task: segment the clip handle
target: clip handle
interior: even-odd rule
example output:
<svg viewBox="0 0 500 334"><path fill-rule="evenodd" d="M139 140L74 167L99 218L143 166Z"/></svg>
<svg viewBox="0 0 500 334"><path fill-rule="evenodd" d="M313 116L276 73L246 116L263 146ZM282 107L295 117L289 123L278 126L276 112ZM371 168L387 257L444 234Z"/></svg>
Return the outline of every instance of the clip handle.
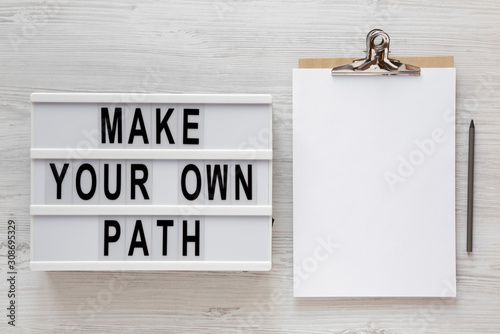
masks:
<svg viewBox="0 0 500 334"><path fill-rule="evenodd" d="M380 29L373 29L368 33L366 38L367 52L366 58L355 60L353 63L334 67L331 72L333 76L342 75L401 75L420 76L420 68L409 64L404 64L397 60L389 58L389 53L390 39L389 35Z"/></svg>

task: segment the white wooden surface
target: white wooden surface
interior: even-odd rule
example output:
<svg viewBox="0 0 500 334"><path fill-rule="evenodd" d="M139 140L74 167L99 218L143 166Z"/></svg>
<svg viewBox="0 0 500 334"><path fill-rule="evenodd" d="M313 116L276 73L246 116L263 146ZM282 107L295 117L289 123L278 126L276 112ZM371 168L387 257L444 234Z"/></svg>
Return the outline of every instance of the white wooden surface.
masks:
<svg viewBox="0 0 500 334"><path fill-rule="evenodd" d="M3 0L0 4L0 123L1 157L0 189L1 199L0 250L1 332L43 333L48 332L124 332L219 333L223 332L294 333L500 333L500 210L497 205L500 197L500 105L498 65L500 61L499 30L500 3L496 1L383 1L264 1L223 0L211 1L85 1L51 0L43 1ZM236 93L271 93L274 101L274 202L273 270L264 273L176 272L73 272L53 273L29 271L29 200L30 92ZM454 55L457 72L457 250L458 298L452 299L293 299L292 294L292 148L291 69L297 66L297 58L361 56L366 32L375 27L384 29L392 37L392 56ZM18 316L16 329L6 326L6 228L8 219L15 219L18 230ZM476 122L476 172L474 253L468 256L465 251L467 129L471 118Z"/></svg>

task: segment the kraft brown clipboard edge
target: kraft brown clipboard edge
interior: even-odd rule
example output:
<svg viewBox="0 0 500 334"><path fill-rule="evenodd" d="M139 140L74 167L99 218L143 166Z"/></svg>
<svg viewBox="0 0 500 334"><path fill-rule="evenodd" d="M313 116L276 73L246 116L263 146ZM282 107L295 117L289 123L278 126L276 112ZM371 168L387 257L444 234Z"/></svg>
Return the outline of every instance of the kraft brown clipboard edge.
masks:
<svg viewBox="0 0 500 334"><path fill-rule="evenodd" d="M454 67L454 56L436 56L434 57L396 57L394 58L404 63L408 63L422 68L450 68ZM304 58L299 60L299 68L331 68L349 63L360 58Z"/></svg>

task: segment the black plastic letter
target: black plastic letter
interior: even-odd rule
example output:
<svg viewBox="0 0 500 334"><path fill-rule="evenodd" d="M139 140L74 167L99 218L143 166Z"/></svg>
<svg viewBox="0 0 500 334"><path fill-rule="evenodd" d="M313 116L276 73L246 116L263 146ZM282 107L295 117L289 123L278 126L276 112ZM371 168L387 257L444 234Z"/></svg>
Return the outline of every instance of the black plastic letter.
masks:
<svg viewBox="0 0 500 334"><path fill-rule="evenodd" d="M66 173L69 166L68 162L64 164L62 169L61 174L58 174L57 169L55 165L55 163L50 163L50 166L54 177L57 184L57 199L61 199L61 191L62 183Z"/></svg>
<svg viewBox="0 0 500 334"><path fill-rule="evenodd" d="M122 108L115 108L115 112L114 112L112 125L111 125L108 108L103 107L101 110L101 143L106 143L106 129L109 134L109 143L115 143L115 137L117 131L118 133L118 143L122 143Z"/></svg>
<svg viewBox="0 0 500 334"><path fill-rule="evenodd" d="M187 144L198 145L199 143L199 139L197 138L192 138L188 137L188 130L191 129L198 129L198 123L193 122L189 122L188 118L192 115L195 116L195 115L199 115L199 109L184 109L183 118L183 144Z"/></svg>
<svg viewBox="0 0 500 334"><path fill-rule="evenodd" d="M104 256L108 256L109 254L109 243L118 241L120 237L121 231L120 225L118 221L112 220L105 220L104 223ZM114 227L115 229L115 234L111 236L110 233L110 227Z"/></svg>
<svg viewBox="0 0 500 334"><path fill-rule="evenodd" d="M191 201L197 199L200 193L201 189L201 175L199 170L196 165L191 164L187 164L184 168L181 175L181 186L182 192L185 198ZM187 174L189 171L193 171L195 173L196 177L196 188L194 192L193 193L189 193L186 187L186 180Z"/></svg>

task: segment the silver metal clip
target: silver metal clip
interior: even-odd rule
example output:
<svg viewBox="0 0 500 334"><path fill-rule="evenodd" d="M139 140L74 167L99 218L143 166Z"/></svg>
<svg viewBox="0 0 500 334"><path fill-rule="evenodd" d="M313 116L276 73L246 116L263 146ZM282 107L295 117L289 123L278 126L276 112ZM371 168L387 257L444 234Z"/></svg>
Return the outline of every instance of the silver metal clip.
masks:
<svg viewBox="0 0 500 334"><path fill-rule="evenodd" d="M334 67L331 72L332 76L349 75L399 75L420 76L420 68L416 66L401 63L399 60L388 58L390 41L389 35L380 29L374 29L368 33L366 38L367 50L367 54L366 58L356 60L349 64Z"/></svg>

